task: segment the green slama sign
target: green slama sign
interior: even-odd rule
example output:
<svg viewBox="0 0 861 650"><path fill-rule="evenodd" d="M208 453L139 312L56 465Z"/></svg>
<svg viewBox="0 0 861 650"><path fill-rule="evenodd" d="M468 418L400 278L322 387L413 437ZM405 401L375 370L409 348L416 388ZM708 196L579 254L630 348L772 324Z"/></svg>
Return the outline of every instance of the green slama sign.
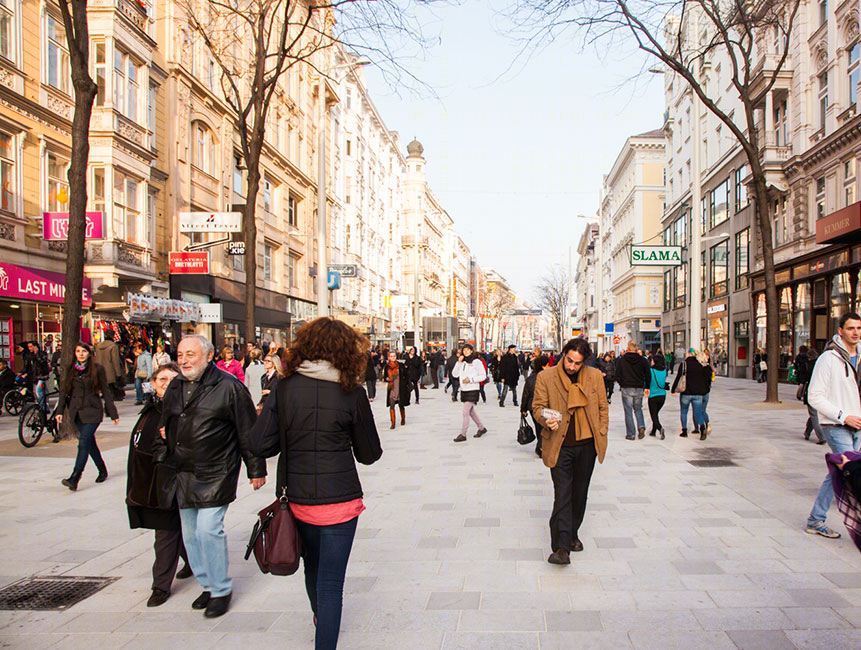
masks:
<svg viewBox="0 0 861 650"><path fill-rule="evenodd" d="M682 246L652 246L632 245L630 249L630 260L632 266L678 266L682 264Z"/></svg>

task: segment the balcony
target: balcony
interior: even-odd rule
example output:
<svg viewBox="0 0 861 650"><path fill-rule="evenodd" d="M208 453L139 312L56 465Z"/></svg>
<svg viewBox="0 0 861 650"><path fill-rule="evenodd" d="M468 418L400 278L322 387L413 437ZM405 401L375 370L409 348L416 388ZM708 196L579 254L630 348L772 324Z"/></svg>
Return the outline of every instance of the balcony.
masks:
<svg viewBox="0 0 861 650"><path fill-rule="evenodd" d="M129 275L133 277L149 276L156 277L156 265L149 249L132 243L120 240L109 240L101 242L86 242L86 257L88 265L103 266L112 266L116 275Z"/></svg>
<svg viewBox="0 0 861 650"><path fill-rule="evenodd" d="M111 108L101 107L94 107L91 118L90 128L93 132L97 131L108 132L126 139L146 150L150 148L148 129L131 120Z"/></svg>
<svg viewBox="0 0 861 650"><path fill-rule="evenodd" d="M780 64L781 55L773 53L765 53L754 63L751 79L751 95L755 95L763 90L771 79ZM783 90L788 91L790 90L793 73L792 72L792 56L788 55L781 68L771 92Z"/></svg>
<svg viewBox="0 0 861 650"><path fill-rule="evenodd" d="M761 158L767 186L773 187L781 192L788 192L788 183L784 171L784 167L793 154L791 146L779 146L768 144L761 149Z"/></svg>
<svg viewBox="0 0 861 650"><path fill-rule="evenodd" d="M414 246L416 241L415 235L402 235L402 246ZM428 236L420 236L418 240L420 246L424 247L428 246Z"/></svg>

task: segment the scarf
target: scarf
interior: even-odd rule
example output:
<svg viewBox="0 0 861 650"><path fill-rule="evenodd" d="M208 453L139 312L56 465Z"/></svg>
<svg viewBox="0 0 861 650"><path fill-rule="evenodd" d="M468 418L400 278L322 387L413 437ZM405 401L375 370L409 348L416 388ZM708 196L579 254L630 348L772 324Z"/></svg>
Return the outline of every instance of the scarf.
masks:
<svg viewBox="0 0 861 650"><path fill-rule="evenodd" d="M832 484L839 511L843 517L844 523L850 536L857 547L861 551L861 506L850 488L845 484L842 470L836 466L840 461L841 454L825 454L827 468L832 480ZM861 460L861 452L843 452L849 461Z"/></svg>
<svg viewBox="0 0 861 650"><path fill-rule="evenodd" d="M859 363L857 368L853 367L850 356L841 339L839 334L835 334L830 342L826 346L825 351L831 350L840 356L846 367L846 374L847 378L851 372L856 382L859 386L859 392L861 392L861 363ZM856 354L861 353L856 347Z"/></svg>
<svg viewBox="0 0 861 650"><path fill-rule="evenodd" d="M399 372L399 365L396 360L395 362L388 362L387 366L389 370L388 375L388 383L390 387L393 383L395 379L397 379Z"/></svg>
<svg viewBox="0 0 861 650"><path fill-rule="evenodd" d="M304 360L297 369L298 373L309 378L338 383L340 382L340 373L330 362L323 360L318 360L312 361Z"/></svg>
<svg viewBox="0 0 861 650"><path fill-rule="evenodd" d="M76 360L74 364L74 367L76 371L82 372L86 370L87 368L88 362L86 361L82 364L80 363Z"/></svg>

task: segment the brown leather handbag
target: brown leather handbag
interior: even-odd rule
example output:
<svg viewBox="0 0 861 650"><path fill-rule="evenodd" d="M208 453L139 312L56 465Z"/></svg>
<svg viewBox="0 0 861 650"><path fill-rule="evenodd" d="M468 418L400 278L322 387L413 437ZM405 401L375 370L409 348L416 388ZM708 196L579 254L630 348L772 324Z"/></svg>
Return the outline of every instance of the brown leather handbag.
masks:
<svg viewBox="0 0 861 650"><path fill-rule="evenodd" d="M294 574L298 570L301 556L301 543L295 518L290 508L286 495L286 487L283 487L281 496L268 506L259 511L244 557L247 560L253 552L256 562L262 572L282 576Z"/></svg>

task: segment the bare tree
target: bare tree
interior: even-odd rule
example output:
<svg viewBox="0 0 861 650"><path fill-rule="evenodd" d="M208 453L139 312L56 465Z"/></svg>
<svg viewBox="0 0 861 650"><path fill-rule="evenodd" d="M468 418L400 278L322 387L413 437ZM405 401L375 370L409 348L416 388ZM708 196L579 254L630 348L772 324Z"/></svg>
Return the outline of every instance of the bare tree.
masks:
<svg viewBox="0 0 861 650"><path fill-rule="evenodd" d="M82 304L87 193L87 174L89 151L89 126L97 87L89 73L89 37L86 0L58 0L70 56L70 69L75 98L72 126L72 150L68 177L70 189L66 268L66 287L63 307L62 332L62 367L70 366L74 357L75 344L80 338L80 324Z"/></svg>
<svg viewBox="0 0 861 650"><path fill-rule="evenodd" d="M556 337L556 345L560 348L564 345L563 332L570 295L570 288L567 270L560 265L553 265L541 279L535 290L536 305L548 314L554 327L554 333Z"/></svg>
<svg viewBox="0 0 861 650"><path fill-rule="evenodd" d="M501 345L501 318L505 313L513 307L514 303L513 295L508 291L499 283L493 283L487 290L485 294L485 313L491 320L492 335L491 339L496 347Z"/></svg>
<svg viewBox="0 0 861 650"><path fill-rule="evenodd" d="M293 65L304 64L316 69L319 75L318 83L324 83L331 66L325 63L329 50L340 44L352 54L369 53L391 74L405 72L390 46L398 40L420 40L420 33L406 12L400 10L395 0L381 0L369 3L365 0L180 0L180 5L186 13L190 27L210 53L221 74L221 92L232 113L247 171L243 226L246 276L245 323L246 336L252 339L256 324L255 314L257 286L257 243L256 202L262 175L260 164L269 111L274 98L287 94L284 84L284 75ZM317 124L316 128L325 128L325 124Z"/></svg>
<svg viewBox="0 0 861 650"><path fill-rule="evenodd" d="M567 28L574 28L592 44L608 43L632 36L639 49L662 62L670 73L680 76L708 110L727 126L745 153L751 172L750 181L758 222L765 281L766 310L766 350L771 360L779 358L779 305L774 269L772 197L763 164L764 136L757 115L782 72L789 52L792 31L801 0L775 0L754 2L703 0L519 0L518 22L530 30L530 44L554 37ZM708 71L715 56L728 61L730 84L739 99L741 111L732 111L721 99L722 89L708 83ZM778 402L778 374L768 373L766 402Z"/></svg>

